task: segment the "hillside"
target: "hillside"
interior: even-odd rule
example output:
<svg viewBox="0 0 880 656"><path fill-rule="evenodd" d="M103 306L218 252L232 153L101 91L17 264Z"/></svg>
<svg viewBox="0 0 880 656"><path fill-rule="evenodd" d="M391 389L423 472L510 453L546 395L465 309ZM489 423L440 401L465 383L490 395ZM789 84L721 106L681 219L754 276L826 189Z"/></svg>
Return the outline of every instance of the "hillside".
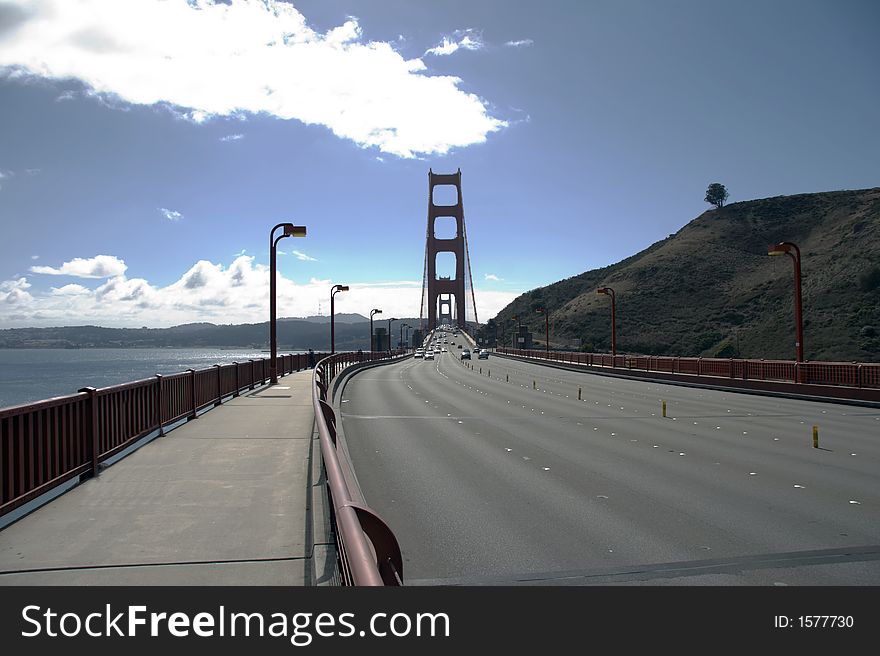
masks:
<svg viewBox="0 0 880 656"><path fill-rule="evenodd" d="M534 310L546 304L550 311L550 347L604 351L610 349L610 298L596 293L597 286L609 286L617 292L617 352L650 354L794 359L793 267L790 256L768 257L767 246L783 241L795 242L801 249L805 356L807 360L880 361L880 188L776 197L736 203L704 212L676 233L624 261L524 293L491 320L485 335L494 335L495 324L518 316L543 346L544 318Z"/></svg>

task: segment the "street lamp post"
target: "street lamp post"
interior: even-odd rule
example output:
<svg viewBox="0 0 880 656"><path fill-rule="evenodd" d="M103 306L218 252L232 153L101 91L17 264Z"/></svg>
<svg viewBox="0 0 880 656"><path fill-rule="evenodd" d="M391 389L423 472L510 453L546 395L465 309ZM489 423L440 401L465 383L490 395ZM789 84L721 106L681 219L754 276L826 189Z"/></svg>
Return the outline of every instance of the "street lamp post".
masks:
<svg viewBox="0 0 880 656"><path fill-rule="evenodd" d="M401 322L400 329L400 333L399 346L402 347L403 345L403 335L404 327L408 327L408 324L402 323Z"/></svg>
<svg viewBox="0 0 880 656"><path fill-rule="evenodd" d="M388 351L390 356L392 350L391 347L391 340L392 342L391 333L391 323L396 320L398 320L399 319L393 317L388 319L388 332L387 330L388 338Z"/></svg>
<svg viewBox="0 0 880 656"><path fill-rule="evenodd" d="M544 314L545 318L545 344L547 356L549 359L549 314L548 310L544 307L536 309L536 312Z"/></svg>
<svg viewBox="0 0 880 656"><path fill-rule="evenodd" d="M376 313L377 314L383 313L381 309L373 309L370 313L370 351L373 352L374 348L373 317Z"/></svg>
<svg viewBox="0 0 880 656"><path fill-rule="evenodd" d="M277 336L276 313L276 247L279 240L286 237L306 237L306 226L296 226L291 223L279 223L274 226L270 232L270 351L270 360L269 369L271 385L277 384ZM279 228L283 228L283 232L276 238L275 233Z"/></svg>
<svg viewBox="0 0 880 656"><path fill-rule="evenodd" d="M612 356L616 355L616 309L615 294L614 290L609 287L605 287L597 289L597 293L611 296L612 314L611 344Z"/></svg>
<svg viewBox="0 0 880 656"><path fill-rule="evenodd" d="M791 242L781 242L773 246L768 247L768 255L775 256L786 254L792 258L794 267L794 296L796 331L796 361L801 363L804 359L803 339L802 301L801 284L801 258L800 251L797 245Z"/></svg>
<svg viewBox="0 0 880 656"><path fill-rule="evenodd" d="M335 353L335 315L334 298L336 293L340 292L349 291L349 286L338 284L331 287L331 322L330 320L331 328L331 354Z"/></svg>

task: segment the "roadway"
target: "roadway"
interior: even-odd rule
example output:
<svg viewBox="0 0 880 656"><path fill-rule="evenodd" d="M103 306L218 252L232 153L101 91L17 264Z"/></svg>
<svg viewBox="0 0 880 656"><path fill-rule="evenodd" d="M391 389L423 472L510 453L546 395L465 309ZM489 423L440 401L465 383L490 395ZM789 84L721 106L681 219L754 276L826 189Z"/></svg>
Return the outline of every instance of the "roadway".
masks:
<svg viewBox="0 0 880 656"><path fill-rule="evenodd" d="M338 399L345 442L367 503L389 523L401 544L408 584L820 585L880 585L880 410L868 408L659 384L556 369L500 357L462 362L454 342L435 361L412 360L370 369L351 377ZM812 425L819 425L819 448L812 448ZM662 417L661 401L667 401L667 417Z"/></svg>

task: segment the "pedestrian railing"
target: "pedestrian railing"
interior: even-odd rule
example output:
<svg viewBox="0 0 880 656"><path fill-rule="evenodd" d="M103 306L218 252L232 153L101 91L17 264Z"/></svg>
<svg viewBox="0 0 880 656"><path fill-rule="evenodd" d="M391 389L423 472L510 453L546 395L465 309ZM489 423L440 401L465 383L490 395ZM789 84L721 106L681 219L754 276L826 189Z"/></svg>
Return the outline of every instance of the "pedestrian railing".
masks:
<svg viewBox="0 0 880 656"><path fill-rule="evenodd" d="M141 380L103 388L83 388L78 393L0 409L0 517L62 484L76 479L97 475L101 464L139 440L157 431L162 435L166 426L180 420L195 418L200 410L220 404L223 399L268 382L270 360L263 358L168 375L159 375ZM277 371L280 376L306 368L322 355L296 354L277 356Z"/></svg>
<svg viewBox="0 0 880 656"><path fill-rule="evenodd" d="M496 352L524 358L615 369L758 381L766 381L863 389L880 389L880 363L857 363L811 361L801 362L778 360L732 359L722 358L691 358L660 356L622 355L613 356L608 354L498 348Z"/></svg>
<svg viewBox="0 0 880 656"><path fill-rule="evenodd" d="M337 421L332 405L331 383L338 374L355 365L373 362L393 362L405 357L405 352L372 352L340 353L322 359L316 366L313 379L313 401L325 471L332 527L336 541L340 579L340 584L359 586L403 586L403 563L398 541L389 527L366 503L353 475L351 463L337 442Z"/></svg>

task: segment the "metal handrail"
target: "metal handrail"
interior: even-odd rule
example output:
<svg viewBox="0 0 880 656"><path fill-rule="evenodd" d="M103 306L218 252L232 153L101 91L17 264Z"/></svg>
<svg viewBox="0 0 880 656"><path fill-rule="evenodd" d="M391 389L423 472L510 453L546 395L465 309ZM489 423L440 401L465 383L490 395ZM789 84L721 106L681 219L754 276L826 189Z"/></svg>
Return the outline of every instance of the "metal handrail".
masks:
<svg viewBox="0 0 880 656"><path fill-rule="evenodd" d="M669 356L616 355L579 352L528 350L498 347L498 353L536 360L562 361L568 364L669 374L677 376L702 376L716 378L729 378L741 380L783 382L841 388L880 389L880 363L815 361L765 360L721 358L685 358Z"/></svg>
<svg viewBox="0 0 880 656"><path fill-rule="evenodd" d="M331 380L353 365L371 362L393 363L405 357L405 352L397 351L390 354L386 352L337 353L318 362L313 375L312 398L332 510L331 518L336 536L342 580L345 585L366 586L402 586L403 574L403 563L398 541L391 530L378 514L359 500L363 498L359 490L352 490L344 473L344 456L338 447L335 416L328 419L333 410L328 400Z"/></svg>
<svg viewBox="0 0 880 656"><path fill-rule="evenodd" d="M223 398L253 387L255 380L239 377L242 363L232 363L134 381L101 388L85 388L76 393L0 409L0 517L76 477L97 475L99 464L146 436L158 430L161 436L165 426L185 418L194 418L201 408L219 404ZM278 355L279 373L285 374L309 367L308 354ZM208 386L194 387L197 379L210 381L211 398L206 398ZM253 361L264 372L267 358ZM318 359L325 354L314 354Z"/></svg>

